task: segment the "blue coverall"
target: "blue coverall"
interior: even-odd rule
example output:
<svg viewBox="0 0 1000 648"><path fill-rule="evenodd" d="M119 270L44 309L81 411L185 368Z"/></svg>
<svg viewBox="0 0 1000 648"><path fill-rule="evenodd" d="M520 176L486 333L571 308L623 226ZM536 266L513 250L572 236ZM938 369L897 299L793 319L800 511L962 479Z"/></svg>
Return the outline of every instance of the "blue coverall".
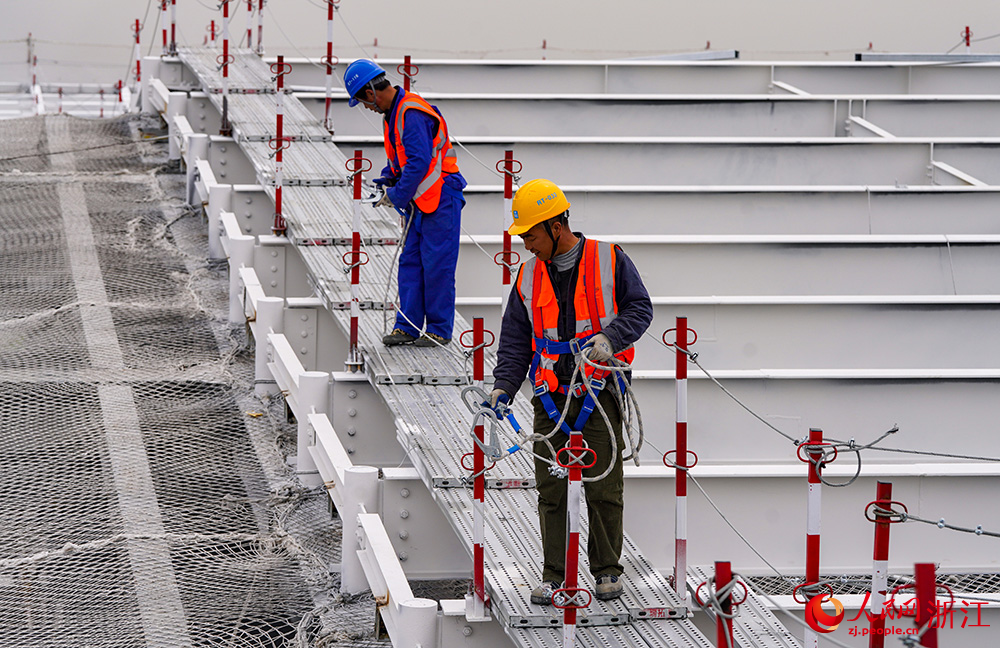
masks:
<svg viewBox="0 0 1000 648"><path fill-rule="evenodd" d="M438 124L433 118L417 110L408 110L402 137L407 160L398 177L393 175L391 165L386 165L381 176L395 183L387 189L388 200L413 217L399 261L398 279L400 308L394 327L417 338L426 322L426 331L448 340L452 338L455 310L455 276L458 257L462 207L466 204L462 191L467 183L460 173L448 174L445 179L438 208L432 213L423 213L411 203L417 188L429 168ZM397 86L397 93L390 112L385 116L390 147L395 148L397 108L406 91Z"/></svg>

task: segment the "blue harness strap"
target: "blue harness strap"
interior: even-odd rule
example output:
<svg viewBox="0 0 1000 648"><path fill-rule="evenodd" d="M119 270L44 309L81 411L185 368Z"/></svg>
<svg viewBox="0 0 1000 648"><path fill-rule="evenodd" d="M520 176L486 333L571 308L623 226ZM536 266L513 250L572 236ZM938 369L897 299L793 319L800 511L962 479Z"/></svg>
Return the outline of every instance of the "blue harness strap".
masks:
<svg viewBox="0 0 1000 648"><path fill-rule="evenodd" d="M535 351L529 370L529 377L534 385L534 394L538 397L550 419L554 422L558 422L561 417L561 413L551 396L546 384L537 385L536 380L536 375L542 352L554 355L577 354L594 334L585 337L573 339L565 342L549 340L544 338L535 338ZM566 385L560 385L557 391L567 396L567 398L579 397L582 393L586 393L580 411L571 429L564 420L559 428L568 435L573 431L581 431L585 425L596 406L594 397L600 394L606 383L602 380L591 380L591 386L593 397L583 384L579 386L571 393Z"/></svg>

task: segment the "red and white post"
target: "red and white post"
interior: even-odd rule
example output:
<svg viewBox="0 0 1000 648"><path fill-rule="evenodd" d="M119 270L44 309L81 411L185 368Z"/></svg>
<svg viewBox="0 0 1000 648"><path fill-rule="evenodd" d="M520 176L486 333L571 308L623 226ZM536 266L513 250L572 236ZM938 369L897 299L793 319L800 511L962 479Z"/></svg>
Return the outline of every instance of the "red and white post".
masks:
<svg viewBox="0 0 1000 648"><path fill-rule="evenodd" d="M258 30L256 52L259 56L263 56L264 52L263 45L263 13L265 4L265 0L259 0L258 7Z"/></svg>
<svg viewBox="0 0 1000 648"><path fill-rule="evenodd" d="M481 417L477 416L474 433L479 443L474 443L473 456L473 472L475 476L473 486L473 587L472 608L473 616L480 619L486 617L485 560L484 546L485 542L485 454L479 444L485 442L485 429ZM477 316L473 321L473 383L482 390L485 372L484 361L484 325L483 318Z"/></svg>
<svg viewBox="0 0 1000 648"><path fill-rule="evenodd" d="M717 615L717 648L735 648L732 618L724 615L731 615L733 608L733 597L730 590L730 594L719 600L722 613ZM715 561L715 592L717 593L730 583L732 576L731 562L727 561Z"/></svg>
<svg viewBox="0 0 1000 648"><path fill-rule="evenodd" d="M231 0L221 0L223 8L223 43L222 66L222 102L223 106L220 129L220 135L226 136L230 136L232 132L228 117L228 90L229 60L230 56L229 51L229 20L230 18L229 7Z"/></svg>
<svg viewBox="0 0 1000 648"><path fill-rule="evenodd" d="M326 71L326 90L325 101L324 124L326 129L332 134L334 133L334 126L331 112L333 79L333 68L335 64L333 58L333 31L335 4L334 0L327 0L327 46L325 59Z"/></svg>
<svg viewBox="0 0 1000 648"><path fill-rule="evenodd" d="M888 574L888 563L890 528L890 522L887 515L876 512L872 513L875 520L873 562L873 572L870 602L870 633L869 648L883 648L885 620L884 609L887 596ZM892 495L892 483L877 481L876 508L889 509Z"/></svg>
<svg viewBox="0 0 1000 648"><path fill-rule="evenodd" d="M253 15L254 11L253 0L246 0L247 8L246 37L247 49L253 49Z"/></svg>
<svg viewBox="0 0 1000 648"><path fill-rule="evenodd" d="M283 151L287 143L283 133L284 74L292 67L283 61L283 55L278 55L276 64L271 68L275 72L276 82L276 132L273 146L275 151L275 214L271 232L275 235L285 235L286 225L282 215L283 156Z"/></svg>
<svg viewBox="0 0 1000 648"><path fill-rule="evenodd" d="M410 71L412 66L411 59L411 55L404 55L403 71L403 75L404 91L409 92L411 85L411 75Z"/></svg>
<svg viewBox="0 0 1000 648"><path fill-rule="evenodd" d="M675 521L675 548L674 589L680 599L686 606L687 597L686 579L687 569L687 458L688 453L687 444L687 401L688 325L686 317L676 317L676 336L675 343L677 350L675 354L676 416Z"/></svg>
<svg viewBox="0 0 1000 648"><path fill-rule="evenodd" d="M564 589L570 599L569 604L564 607L563 634L563 648L572 648L575 644L577 610L584 607L574 598L582 593L579 586L580 520L583 490L582 475L585 455L582 431L571 430L569 437L569 460L565 462L568 468L567 499L567 533Z"/></svg>
<svg viewBox="0 0 1000 648"><path fill-rule="evenodd" d="M214 19L212 19L209 26L208 30L210 34L210 42L213 47L216 43L216 24Z"/></svg>
<svg viewBox="0 0 1000 648"><path fill-rule="evenodd" d="M36 115L40 114L41 110L39 100L41 93L41 91L37 83L37 56L32 55L32 84L31 91L34 101L34 114Z"/></svg>
<svg viewBox="0 0 1000 648"><path fill-rule="evenodd" d="M170 39L169 54L175 57L177 53L176 38L176 0L171 0L171 16Z"/></svg>
<svg viewBox="0 0 1000 648"><path fill-rule="evenodd" d="M918 630L923 630L920 641L921 646L933 648L938 648L938 634L935 620L938 614L936 599L937 584L936 580L935 567L934 563L915 563L916 616L915 623Z"/></svg>
<svg viewBox="0 0 1000 648"><path fill-rule="evenodd" d="M168 42L168 0L161 0L161 16L160 20L162 37L162 46L161 55L166 55L168 52L169 43Z"/></svg>
<svg viewBox="0 0 1000 648"><path fill-rule="evenodd" d="M361 364L359 341L360 294L359 289L361 257L360 242L362 183L363 154L361 150L355 150L354 158L353 191L353 223L351 261L351 313L348 366L354 370L360 369Z"/></svg>
<svg viewBox="0 0 1000 648"><path fill-rule="evenodd" d="M972 33L969 26L966 26L963 33L963 37L965 44L966 50L966 54L971 54L971 39Z"/></svg>
<svg viewBox="0 0 1000 648"><path fill-rule="evenodd" d="M63 109L63 91L62 87L58 87L58 113L62 115Z"/></svg>
<svg viewBox="0 0 1000 648"><path fill-rule="evenodd" d="M138 91L139 85L141 82L141 59L140 42L141 28L139 19L136 19L133 29L134 33L134 39L133 57L135 61L135 68L136 70L134 91Z"/></svg>
<svg viewBox="0 0 1000 648"><path fill-rule="evenodd" d="M512 240L508 230L512 223L513 176L514 172L513 150L506 150L503 163L504 187L504 198L502 223L503 227L502 234L503 239L502 250L501 318L506 310L512 282L512 274L510 269L511 261L511 244Z"/></svg>
<svg viewBox="0 0 1000 648"><path fill-rule="evenodd" d="M104 98L105 92L103 88L99 88L99 117L104 119Z"/></svg>
<svg viewBox="0 0 1000 648"><path fill-rule="evenodd" d="M817 465L823 459L823 452L819 449L808 449L807 454L809 458L808 467L808 480L807 521L805 587L819 582L820 545L821 523L821 491L822 483L820 478L821 468ZM804 641L805 648L818 648L818 634L810 628L805 628ZM823 443L823 433L821 429L810 428L807 446L817 446Z"/></svg>

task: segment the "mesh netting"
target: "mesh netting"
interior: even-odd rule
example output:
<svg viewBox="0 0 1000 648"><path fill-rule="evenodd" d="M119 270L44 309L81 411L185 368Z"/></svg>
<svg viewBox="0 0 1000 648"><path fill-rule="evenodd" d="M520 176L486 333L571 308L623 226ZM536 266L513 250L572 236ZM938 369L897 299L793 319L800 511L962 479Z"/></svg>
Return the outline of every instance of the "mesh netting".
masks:
<svg viewBox="0 0 1000 648"><path fill-rule="evenodd" d="M217 646L230 648L338 645L385 645L373 636L375 605L370 595L345 599L337 595L340 524L331 514L325 492L303 490L285 461L294 451L295 429L285 421L282 403L253 398L253 363L243 329L226 324L226 270L207 264L203 218L183 205L183 176L164 173L166 144L143 142L138 118L96 121L52 116L0 123L0 443L0 646L35 647Z"/></svg>

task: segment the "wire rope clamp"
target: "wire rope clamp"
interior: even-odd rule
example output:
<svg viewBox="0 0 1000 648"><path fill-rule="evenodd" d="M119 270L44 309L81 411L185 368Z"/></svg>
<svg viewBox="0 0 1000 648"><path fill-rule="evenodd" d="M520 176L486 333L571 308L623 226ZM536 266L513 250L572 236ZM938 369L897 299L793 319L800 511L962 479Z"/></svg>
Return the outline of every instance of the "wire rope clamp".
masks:
<svg viewBox="0 0 1000 648"><path fill-rule="evenodd" d="M676 449L667 451L664 455L662 459L665 466L669 468L678 468L684 470L689 470L697 465L699 460L697 453L691 450L687 450L687 455L694 455L694 462L689 464L682 465L668 459L669 456L677 453Z"/></svg>
<svg viewBox="0 0 1000 648"><path fill-rule="evenodd" d="M324 55L320 58L320 62L330 71L338 65L339 65L339 56L333 55Z"/></svg>
<svg viewBox="0 0 1000 648"><path fill-rule="evenodd" d="M867 504L865 510L865 516L868 521L875 523L888 523L890 524L904 522L908 519L908 508L902 502L890 500L874 500ZM894 505L902 508L902 511L897 510Z"/></svg>
<svg viewBox="0 0 1000 648"><path fill-rule="evenodd" d="M235 56L231 54L226 55L221 54L216 57L216 61L220 70L227 65L235 63Z"/></svg>
<svg viewBox="0 0 1000 648"><path fill-rule="evenodd" d="M352 178L360 173L365 173L372 170L373 166L372 161L365 157L353 157L345 159L345 169L350 172L351 172L349 177Z"/></svg>
<svg viewBox="0 0 1000 648"><path fill-rule="evenodd" d="M397 66L396 71L400 76L409 78L412 81L415 76L419 73L419 66L412 63L402 63Z"/></svg>
<svg viewBox="0 0 1000 648"><path fill-rule="evenodd" d="M365 266L370 260L368 253L363 250L350 250L343 253L342 260L345 266L344 273L348 273L356 267ZM347 257L355 256L356 260L352 263Z"/></svg>
<svg viewBox="0 0 1000 648"><path fill-rule="evenodd" d="M523 169L522 163L516 159L509 160L511 167L510 171L506 167L506 163L509 161L503 158L496 163L495 169L501 174L510 175L515 181L519 182L520 179L518 175Z"/></svg>
<svg viewBox="0 0 1000 648"><path fill-rule="evenodd" d="M494 265L505 267L509 270L513 270L521 261L521 256L516 250L505 250L496 253L493 257ZM498 258L502 256L515 257L515 260L510 261Z"/></svg>
<svg viewBox="0 0 1000 648"><path fill-rule="evenodd" d="M661 338L664 344L670 347L678 348L676 342L669 342L667 339L668 334L672 332L676 333L676 328L670 328L663 332L662 338ZM686 346L692 346L698 341L698 335L696 330L692 328L688 328L687 330L689 334L688 337L692 339L686 341ZM693 335L693 338L690 337Z"/></svg>
<svg viewBox="0 0 1000 648"><path fill-rule="evenodd" d="M556 461L558 465L563 468L572 468L577 467L586 469L594 466L597 461L596 453L593 449L584 447L580 448L575 448L567 446L559 449L556 453ZM586 464L584 458L589 455L592 461ZM564 452L568 454L568 459L562 459L561 456Z"/></svg>
<svg viewBox="0 0 1000 648"><path fill-rule="evenodd" d="M746 585L741 579L734 579L730 582L732 585L728 587L724 587L720 597L719 591L706 587L711 584L714 588L715 582L715 576L714 578L702 582L695 590L695 602L702 608L710 607L717 610L720 608L725 599L729 599L730 603L734 609L740 606L747 600L748 592ZM733 593L737 586L742 587L743 594L741 598L734 598ZM706 597L703 601L701 595L702 588L707 588Z"/></svg>
<svg viewBox="0 0 1000 648"><path fill-rule="evenodd" d="M275 75L271 80L276 80L279 78L292 72L292 64L283 61L270 64L269 69L271 73Z"/></svg>
<svg viewBox="0 0 1000 648"><path fill-rule="evenodd" d="M836 445L827 442L817 443L811 443L805 442L798 445L796 454L799 460L804 463L815 463L819 469L835 461L839 453ZM810 455L814 453L822 455L816 459L811 457L807 458L801 454L804 448ZM832 449L832 458L827 458L831 453Z"/></svg>
<svg viewBox="0 0 1000 648"><path fill-rule="evenodd" d="M813 598L820 595L824 596L823 603L833 597L833 589L831 584L827 583L822 584L814 583L801 583L794 588L792 595L795 602L805 605ZM800 590L802 590L802 598L800 598ZM827 591L823 592L824 587Z"/></svg>
<svg viewBox="0 0 1000 648"><path fill-rule="evenodd" d="M592 601L592 594L587 588L563 588L555 590L552 595L552 605L557 608L562 609L583 609L589 607ZM582 597L585 593L587 598Z"/></svg>
<svg viewBox="0 0 1000 648"><path fill-rule="evenodd" d="M474 459L474 453L471 452L463 454L460 460L460 463L463 469L470 472L474 471L474 466L468 465L466 461L467 457ZM489 467L484 468L484 472L485 471L491 470L496 464L495 460Z"/></svg>
<svg viewBox="0 0 1000 648"><path fill-rule="evenodd" d="M489 329L483 329L484 334L488 333L490 337L489 343L485 341L478 345L474 345L474 343L467 343L464 337L468 334L473 334L474 330L468 329L459 334L459 341L462 347L468 349L468 351L463 352L466 356L470 356L478 350L490 347L496 342L496 335ZM485 391L481 393L485 395Z"/></svg>

